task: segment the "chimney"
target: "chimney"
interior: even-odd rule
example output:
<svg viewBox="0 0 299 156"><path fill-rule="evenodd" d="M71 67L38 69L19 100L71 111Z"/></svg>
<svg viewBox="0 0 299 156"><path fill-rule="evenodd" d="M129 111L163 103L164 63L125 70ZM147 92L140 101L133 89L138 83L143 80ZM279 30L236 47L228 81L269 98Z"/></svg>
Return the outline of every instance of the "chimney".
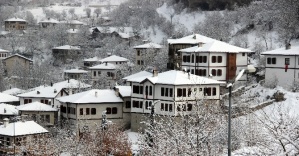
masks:
<svg viewBox="0 0 299 156"><path fill-rule="evenodd" d="M70 82L68 77L68 84Z"/></svg>
<svg viewBox="0 0 299 156"><path fill-rule="evenodd" d="M97 90L95 93L95 97L97 97Z"/></svg>
<svg viewBox="0 0 299 156"><path fill-rule="evenodd" d="M156 68L154 68L153 73L153 77L159 76L158 75L158 70L157 72Z"/></svg>
<svg viewBox="0 0 299 156"><path fill-rule="evenodd" d="M37 94L40 94L39 90L38 92L37 90Z"/></svg>
<svg viewBox="0 0 299 156"><path fill-rule="evenodd" d="M54 93L57 93L57 91L58 90L54 89Z"/></svg>
<svg viewBox="0 0 299 156"><path fill-rule="evenodd" d="M50 84L52 88L53 84L53 83L51 82Z"/></svg>
<svg viewBox="0 0 299 156"><path fill-rule="evenodd" d="M107 62L105 62L105 66L107 66Z"/></svg>
<svg viewBox="0 0 299 156"><path fill-rule="evenodd" d="M119 96L119 88L115 88L115 94L118 98Z"/></svg>
<svg viewBox="0 0 299 156"><path fill-rule="evenodd" d="M7 118L5 118L3 119L4 123L4 127L7 127L9 123L9 119Z"/></svg>
<svg viewBox="0 0 299 156"><path fill-rule="evenodd" d="M202 47L203 45L202 41L201 43L200 41L198 44L198 47Z"/></svg>
<svg viewBox="0 0 299 156"><path fill-rule="evenodd" d="M288 43L286 45L286 50L291 49L291 45L292 44Z"/></svg>

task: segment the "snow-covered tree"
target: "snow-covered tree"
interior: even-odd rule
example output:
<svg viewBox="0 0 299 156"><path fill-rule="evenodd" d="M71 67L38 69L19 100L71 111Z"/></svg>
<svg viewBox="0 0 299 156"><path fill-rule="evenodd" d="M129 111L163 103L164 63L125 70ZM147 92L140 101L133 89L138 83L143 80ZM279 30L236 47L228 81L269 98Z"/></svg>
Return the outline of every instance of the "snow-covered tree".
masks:
<svg viewBox="0 0 299 156"><path fill-rule="evenodd" d="M96 8L94 11L94 14L96 14L96 18L97 16L98 18L101 13L102 12L100 8Z"/></svg>
<svg viewBox="0 0 299 156"><path fill-rule="evenodd" d="M86 12L87 18L90 18L91 14L91 9L89 8L85 8L84 11Z"/></svg>

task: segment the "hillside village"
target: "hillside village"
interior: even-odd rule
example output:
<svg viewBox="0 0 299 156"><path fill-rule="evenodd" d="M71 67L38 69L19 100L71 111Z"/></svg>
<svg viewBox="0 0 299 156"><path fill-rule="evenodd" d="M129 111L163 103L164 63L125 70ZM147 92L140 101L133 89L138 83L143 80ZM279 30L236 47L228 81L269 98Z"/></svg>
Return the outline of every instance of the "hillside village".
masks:
<svg viewBox="0 0 299 156"><path fill-rule="evenodd" d="M248 12L252 7L260 11L260 16L264 15L258 6L264 4L260 1L254 1L248 6L241 6L233 11L194 11L187 12L182 9L185 4L175 1L142 1L130 0L124 1L102 0L79 1L57 0L52 2L44 1L22 0L14 3L2 4L8 9L0 9L1 17L0 44L0 155L185 155L230 155L230 151L235 155L297 155L299 151L298 95L299 69L298 19L291 34L287 31L282 42L283 31L265 30L269 28L268 19L247 21L238 16L241 22L229 28L219 20L220 30L206 23L195 23L219 17L226 18L235 11ZM202 4L190 1L188 7L193 8ZM139 19L140 14L144 14L145 19ZM274 42L274 36L279 36L279 40ZM192 23L194 27L193 32L189 31ZM190 20L188 16L194 16L194 21Z"/></svg>

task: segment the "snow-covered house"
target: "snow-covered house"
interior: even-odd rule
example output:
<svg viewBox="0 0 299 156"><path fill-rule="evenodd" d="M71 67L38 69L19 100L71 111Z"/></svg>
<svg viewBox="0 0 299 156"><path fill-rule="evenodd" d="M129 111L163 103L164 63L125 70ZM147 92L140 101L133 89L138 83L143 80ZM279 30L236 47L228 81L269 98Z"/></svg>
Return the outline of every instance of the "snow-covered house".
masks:
<svg viewBox="0 0 299 156"><path fill-rule="evenodd" d="M55 25L56 25L61 22L58 22L60 21L50 18L48 18L48 19L40 21L39 24L41 28L44 28L55 27Z"/></svg>
<svg viewBox="0 0 299 156"><path fill-rule="evenodd" d="M4 118L9 118L19 115L19 114L18 110L17 110L15 105L6 104L4 103L0 103L0 120L2 123Z"/></svg>
<svg viewBox="0 0 299 156"><path fill-rule="evenodd" d="M248 64L248 53L253 53L250 50L234 46L224 42L220 41L198 34L188 36L178 39L168 39L169 49L169 59L167 65L168 69L185 69L193 74L206 77L210 77L217 80L226 81L233 79L236 75L240 69L247 68ZM247 75L243 76L243 80L246 80L246 76Z"/></svg>
<svg viewBox="0 0 299 156"><path fill-rule="evenodd" d="M83 54L80 47L76 46L66 45L62 46L52 48L52 52L53 56L56 60L60 60L64 62L68 61L67 60L67 59L71 59L71 60L80 58Z"/></svg>
<svg viewBox="0 0 299 156"><path fill-rule="evenodd" d="M111 121L119 125L124 125L129 124L130 118L127 113L123 113L123 101L119 95L119 94L114 91L109 89L105 90L92 89L87 91L60 98L57 99L62 103L61 110L61 114L62 118L70 121L73 126L77 126L81 128L85 126L91 127L100 126L103 112L106 111L107 116L107 120Z"/></svg>
<svg viewBox="0 0 299 156"><path fill-rule="evenodd" d="M14 105L16 106L21 104L20 103L19 97L18 97L4 93L0 93L0 103L4 103Z"/></svg>
<svg viewBox="0 0 299 156"><path fill-rule="evenodd" d="M77 20L71 20L69 21L62 21L59 23L64 24L67 26L71 29L79 29L84 25L86 24L82 22Z"/></svg>
<svg viewBox="0 0 299 156"><path fill-rule="evenodd" d="M104 36L118 37L127 41L128 41L132 38L135 37L134 32L132 28L133 27L112 27L107 26L103 27L95 27L90 29L91 32L93 37L97 37L99 36L106 37Z"/></svg>
<svg viewBox="0 0 299 156"><path fill-rule="evenodd" d="M86 69L90 67L100 63L101 58L100 58L96 56L95 57L89 58L83 60L83 65L84 69Z"/></svg>
<svg viewBox="0 0 299 156"><path fill-rule="evenodd" d="M182 71L172 70L166 72L160 73L154 70L152 76L144 76L132 78L127 80L127 81L131 82L132 91L131 96L131 130L136 131L143 126L139 123L142 121L142 115L147 114L151 112L150 107L154 104L156 114L166 115L177 116L183 112L188 113L194 111L193 106L197 101L207 99L205 100L213 101L215 104L219 103L220 97L220 85L225 83L219 81L199 76Z"/></svg>
<svg viewBox="0 0 299 156"><path fill-rule="evenodd" d="M81 79L85 79L87 75L88 71L80 69L72 69L68 70L64 70L64 78L65 80L70 79L74 79L78 80Z"/></svg>
<svg viewBox="0 0 299 156"><path fill-rule="evenodd" d="M14 71L29 71L31 69L33 62L32 60L26 57L19 54L15 54L3 59L4 67L6 76L12 76Z"/></svg>
<svg viewBox="0 0 299 156"><path fill-rule="evenodd" d="M89 69L91 72L91 77L94 83L96 83L98 81L104 81L101 79L106 78L104 79L109 81L107 82L113 83L115 79L116 71L116 65L114 64L109 63L105 62L105 63L94 66L89 68ZM106 85L110 86L109 84Z"/></svg>
<svg viewBox="0 0 299 156"><path fill-rule="evenodd" d="M253 52L250 50L231 45L227 43L215 40L208 43L203 44L199 44L196 46L179 50L182 60L180 63L181 68L191 72L193 74L205 77L209 77L216 80L223 81L227 81L232 80L241 69L247 68L248 64L248 54ZM246 74L244 75L241 80L247 80Z"/></svg>
<svg viewBox="0 0 299 156"><path fill-rule="evenodd" d="M11 18L4 21L5 23L5 31L20 30L26 30L27 28L27 22L26 20L14 17L15 18Z"/></svg>
<svg viewBox="0 0 299 156"><path fill-rule="evenodd" d="M21 105L28 104L34 102L40 102L45 104L50 105L55 108L59 108L60 106L60 102L56 100L56 98L68 95L67 91L66 91L60 86L56 86L52 85L54 86L41 86L33 89L33 91L17 95L20 99L20 103Z"/></svg>
<svg viewBox="0 0 299 156"><path fill-rule="evenodd" d="M55 83L52 85L55 87L61 88L65 90L68 94L69 95L83 91L85 91L91 88L91 85L84 83L78 80L73 79L69 79L67 80Z"/></svg>
<svg viewBox="0 0 299 156"><path fill-rule="evenodd" d="M48 131L44 128L35 122L33 121L25 121L9 122L9 119L5 119L4 124L0 126L0 134L1 146L0 151L1 155L10 155L15 152L16 155L21 155L22 151L21 146L26 146L26 143L30 142L30 140L37 139L41 139L47 135Z"/></svg>
<svg viewBox="0 0 299 156"><path fill-rule="evenodd" d="M125 114L130 117L131 111L131 86L115 86L114 88L116 95L120 96L122 98L123 102L123 114Z"/></svg>
<svg viewBox="0 0 299 156"><path fill-rule="evenodd" d="M20 115L25 115L25 116L30 118L36 122L43 125L53 125L57 122L58 116L58 109L56 108L54 108L50 105L49 105L42 103L35 101L37 102L28 103L24 105L17 106L16 108L19 112Z"/></svg>
<svg viewBox="0 0 299 156"><path fill-rule="evenodd" d="M159 51L162 47L163 46L152 42L150 43L148 43L132 47L136 50L136 62L134 62L138 65L143 65L145 61L144 58L151 57L155 56Z"/></svg>
<svg viewBox="0 0 299 156"><path fill-rule="evenodd" d="M9 51L8 50L0 49L0 60L7 58L9 55Z"/></svg>
<svg viewBox="0 0 299 156"><path fill-rule="evenodd" d="M114 55L112 55L110 56L100 60L101 63L107 63L105 62L117 65L119 65L123 64L128 63L129 60L126 58Z"/></svg>
<svg viewBox="0 0 299 156"><path fill-rule="evenodd" d="M293 46L289 45L285 47L287 48L280 48L278 49L265 52L261 53L266 57L265 74L265 80L267 84L272 84L277 85L290 89L296 85L299 81L299 46Z"/></svg>

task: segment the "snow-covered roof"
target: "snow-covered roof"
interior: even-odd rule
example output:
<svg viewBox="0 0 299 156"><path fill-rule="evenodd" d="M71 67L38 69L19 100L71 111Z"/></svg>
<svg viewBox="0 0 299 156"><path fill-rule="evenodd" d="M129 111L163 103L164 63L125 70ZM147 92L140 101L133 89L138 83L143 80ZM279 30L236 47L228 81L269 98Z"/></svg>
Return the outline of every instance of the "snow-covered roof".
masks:
<svg viewBox="0 0 299 156"><path fill-rule="evenodd" d="M2 103L0 103L0 115L18 115L18 109L17 111L16 106L8 104Z"/></svg>
<svg viewBox="0 0 299 156"><path fill-rule="evenodd" d="M180 85L193 85L198 84L196 85L207 84L225 84L225 82L222 82L208 78L203 77L192 74L189 74L186 72L174 70L170 70L162 73L158 73L158 75L154 77L152 76L138 78L132 79L129 81L135 82L139 82L141 83L147 80L154 84L161 84Z"/></svg>
<svg viewBox="0 0 299 156"><path fill-rule="evenodd" d="M193 44L204 43L208 43L216 40L199 34L192 34L194 35L190 35L179 39L168 39L168 43L171 44Z"/></svg>
<svg viewBox="0 0 299 156"><path fill-rule="evenodd" d="M129 60L127 59L126 58L114 55L112 55L108 57L101 60L99 61L102 62L126 62Z"/></svg>
<svg viewBox="0 0 299 156"><path fill-rule="evenodd" d="M71 34L75 34L79 32L79 30L77 29L69 29L68 28L67 33Z"/></svg>
<svg viewBox="0 0 299 156"><path fill-rule="evenodd" d="M31 62L34 62L32 60L26 57L19 54L15 54L13 55L12 55L4 59L5 60L16 56L19 57L20 57L27 60Z"/></svg>
<svg viewBox="0 0 299 156"><path fill-rule="evenodd" d="M25 91L24 90L17 88L13 88L6 90L1 93L3 93L11 95L16 95L21 93Z"/></svg>
<svg viewBox="0 0 299 156"><path fill-rule="evenodd" d="M62 87L52 86L53 87L49 86L43 87L45 86L42 86L35 88L35 90L25 93L17 95L19 97L37 97L50 98L54 98L59 94L62 89Z"/></svg>
<svg viewBox="0 0 299 156"><path fill-rule="evenodd" d="M42 103L38 102L32 102L34 103L30 103L22 105L16 107L17 110L22 111L57 111L57 109L52 107L53 106Z"/></svg>
<svg viewBox="0 0 299 156"><path fill-rule="evenodd" d="M299 55L299 46L293 46L291 47L289 48L291 49L281 48L265 52L260 53L263 55Z"/></svg>
<svg viewBox="0 0 299 156"><path fill-rule="evenodd" d="M82 25L86 24L82 22L77 20L72 20L70 21L62 21L59 23L63 23L77 25Z"/></svg>
<svg viewBox="0 0 299 156"><path fill-rule="evenodd" d="M134 49L149 49L150 48L159 49L163 48L161 47L163 46L152 42L150 43L144 44L142 45L134 46Z"/></svg>
<svg viewBox="0 0 299 156"><path fill-rule="evenodd" d="M77 74L84 73L88 73L88 71L80 69L71 69L69 70L64 70L64 73L72 73L74 74L79 73Z"/></svg>
<svg viewBox="0 0 299 156"><path fill-rule="evenodd" d="M115 91L113 90L108 89L104 90L93 89L91 90L63 97L57 98L60 102L66 102L82 104L87 103L97 104L102 103L116 103L123 102L123 101L120 97L116 96Z"/></svg>
<svg viewBox="0 0 299 156"><path fill-rule="evenodd" d="M48 19L40 21L39 23L57 23L55 24L60 23L59 21L51 18L48 18Z"/></svg>
<svg viewBox="0 0 299 156"><path fill-rule="evenodd" d="M24 22L28 22L26 20L19 18L13 17L15 18L11 18L4 21L13 21Z"/></svg>
<svg viewBox="0 0 299 156"><path fill-rule="evenodd" d="M248 52L253 52L250 50L246 49L231 45L227 43L220 41L216 41L216 40L209 43L204 44L201 46L196 46L184 49L178 50L181 52L220 52L231 53Z"/></svg>
<svg viewBox="0 0 299 156"><path fill-rule="evenodd" d="M101 69L106 70L111 69L112 70L116 69L116 65L109 63L102 63L104 64L100 64L89 68L90 69Z"/></svg>
<svg viewBox="0 0 299 156"><path fill-rule="evenodd" d="M115 32L120 33L124 33L128 34L133 33L133 28L131 27L94 27L96 28L91 28L93 29L97 28L100 32L105 33L103 32L107 33L111 33Z"/></svg>
<svg viewBox="0 0 299 156"><path fill-rule="evenodd" d="M62 46L51 48L54 49L62 49L75 50L81 50L80 47L76 46L66 45Z"/></svg>
<svg viewBox="0 0 299 156"><path fill-rule="evenodd" d="M16 102L20 100L19 99L18 97L3 93L0 93L0 103L12 102Z"/></svg>
<svg viewBox="0 0 299 156"><path fill-rule="evenodd" d="M0 48L0 52L8 52L10 51L6 50Z"/></svg>
<svg viewBox="0 0 299 156"><path fill-rule="evenodd" d="M152 73L145 71L140 71L140 72L133 74L123 78L125 80L129 81L129 80L141 77L147 77L152 76Z"/></svg>
<svg viewBox="0 0 299 156"><path fill-rule="evenodd" d="M11 136L31 135L36 134L44 133L48 133L48 131L44 128L35 122L33 121L17 121L19 122L10 123L9 122L7 126L3 125L0 126L0 135Z"/></svg>
<svg viewBox="0 0 299 156"><path fill-rule="evenodd" d="M96 56L91 58L85 59L83 60L86 62L99 62L100 58L99 58Z"/></svg>
<svg viewBox="0 0 299 156"><path fill-rule="evenodd" d="M131 95L131 86L115 86L115 88L119 89L119 93L123 96L121 97L130 97Z"/></svg>
<svg viewBox="0 0 299 156"><path fill-rule="evenodd" d="M59 82L53 84L53 86L60 88L66 88L64 89L73 88L89 88L92 86L90 85L74 79L68 79L70 80L67 80Z"/></svg>

